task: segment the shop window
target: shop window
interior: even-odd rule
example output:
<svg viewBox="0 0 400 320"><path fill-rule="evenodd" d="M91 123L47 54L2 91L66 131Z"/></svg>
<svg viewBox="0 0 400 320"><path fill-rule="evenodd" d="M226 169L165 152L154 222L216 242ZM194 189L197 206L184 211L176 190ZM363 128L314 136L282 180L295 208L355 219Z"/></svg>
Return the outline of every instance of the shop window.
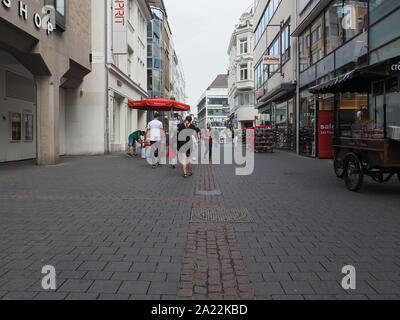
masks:
<svg viewBox="0 0 400 320"><path fill-rule="evenodd" d="M34 129L33 114L24 114L24 136L25 134L24 140L28 142L34 141L33 140Z"/></svg>
<svg viewBox="0 0 400 320"><path fill-rule="evenodd" d="M310 31L308 28L299 38L299 53L300 67L300 71L303 71L310 67Z"/></svg>
<svg viewBox="0 0 400 320"><path fill-rule="evenodd" d="M387 114L387 126L400 126L400 93L399 78L393 78L386 81L386 98L387 110L386 108Z"/></svg>
<svg viewBox="0 0 400 320"><path fill-rule="evenodd" d="M22 118L21 113L18 113L10 112L10 140L13 141L17 142L21 141L22 131Z"/></svg>
<svg viewBox="0 0 400 320"><path fill-rule="evenodd" d="M342 0L335 0L327 9L325 13L325 46L326 54L330 53L337 48L343 43L343 39L342 16Z"/></svg>
<svg viewBox="0 0 400 320"><path fill-rule="evenodd" d="M341 93L339 96L339 100L340 112L339 116L340 130L340 134L342 137L365 138L371 137L366 130L369 130L370 118L369 119L370 111L369 113L368 94L348 93Z"/></svg>
<svg viewBox="0 0 400 320"><path fill-rule="evenodd" d="M315 157L316 155L316 141L315 137L316 113L316 96L312 94L307 90L303 90L300 94L300 107L299 130L299 145L300 153L306 156Z"/></svg>

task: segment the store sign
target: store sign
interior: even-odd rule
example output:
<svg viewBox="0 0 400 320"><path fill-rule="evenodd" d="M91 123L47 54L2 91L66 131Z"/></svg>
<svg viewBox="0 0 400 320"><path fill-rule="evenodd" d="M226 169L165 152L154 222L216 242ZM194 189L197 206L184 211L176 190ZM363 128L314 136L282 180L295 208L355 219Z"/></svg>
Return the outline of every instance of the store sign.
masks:
<svg viewBox="0 0 400 320"><path fill-rule="evenodd" d="M50 6L44 6L42 10L41 14L36 12L32 15L32 19L34 24L37 29L45 29L48 35L49 35L54 31L55 27L55 11L54 7ZM18 1L18 13L19 17L25 20L28 20L29 14L28 5L23 3L22 1ZM1 0L1 4L2 4L4 8L9 9L16 3L16 1L8 0Z"/></svg>
<svg viewBox="0 0 400 320"><path fill-rule="evenodd" d="M391 67L391 71L400 71L400 60L399 62L392 65Z"/></svg>
<svg viewBox="0 0 400 320"><path fill-rule="evenodd" d="M127 30L127 12L128 8L127 4L127 0L113 0L113 53L117 55L125 55L128 53Z"/></svg>
<svg viewBox="0 0 400 320"><path fill-rule="evenodd" d="M333 144L332 146L334 135L334 115L333 111L319 111L318 116L318 157L321 158L329 159L333 158Z"/></svg>
<svg viewBox="0 0 400 320"><path fill-rule="evenodd" d="M281 63L281 58L278 56L264 56L264 65L277 65Z"/></svg>

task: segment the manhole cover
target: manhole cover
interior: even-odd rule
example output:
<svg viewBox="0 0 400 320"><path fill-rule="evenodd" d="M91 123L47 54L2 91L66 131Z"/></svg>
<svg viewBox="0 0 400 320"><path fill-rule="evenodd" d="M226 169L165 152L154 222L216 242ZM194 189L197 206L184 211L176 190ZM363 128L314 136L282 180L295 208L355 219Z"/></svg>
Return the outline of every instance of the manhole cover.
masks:
<svg viewBox="0 0 400 320"><path fill-rule="evenodd" d="M250 215L247 209L243 208L244 209L234 209L216 208L204 209L196 208L192 208L191 222L218 222L241 223L247 223L254 222Z"/></svg>

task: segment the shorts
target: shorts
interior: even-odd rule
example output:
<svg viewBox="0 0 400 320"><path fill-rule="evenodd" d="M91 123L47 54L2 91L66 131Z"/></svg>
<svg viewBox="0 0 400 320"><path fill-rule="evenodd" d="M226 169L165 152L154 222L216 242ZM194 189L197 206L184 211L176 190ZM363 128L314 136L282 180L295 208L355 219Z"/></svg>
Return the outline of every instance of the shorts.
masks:
<svg viewBox="0 0 400 320"><path fill-rule="evenodd" d="M131 138L129 138L128 146L130 147L134 147L135 149L136 145L136 140Z"/></svg>

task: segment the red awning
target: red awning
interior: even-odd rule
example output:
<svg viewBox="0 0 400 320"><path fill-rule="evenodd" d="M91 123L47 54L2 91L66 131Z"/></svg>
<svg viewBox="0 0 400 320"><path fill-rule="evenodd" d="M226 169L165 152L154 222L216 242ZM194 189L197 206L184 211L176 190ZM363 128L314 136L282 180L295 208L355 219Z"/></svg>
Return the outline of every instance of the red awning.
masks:
<svg viewBox="0 0 400 320"><path fill-rule="evenodd" d="M153 99L133 101L129 101L129 106L134 109L142 110L155 111L190 111L190 106L174 100L163 99L159 98L160 99Z"/></svg>

